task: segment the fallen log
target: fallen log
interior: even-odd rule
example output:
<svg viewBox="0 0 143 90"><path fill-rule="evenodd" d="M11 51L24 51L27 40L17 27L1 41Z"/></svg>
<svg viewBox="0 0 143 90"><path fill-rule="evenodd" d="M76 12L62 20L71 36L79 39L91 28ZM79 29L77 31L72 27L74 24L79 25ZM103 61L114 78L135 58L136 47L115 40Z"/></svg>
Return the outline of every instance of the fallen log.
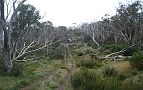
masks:
<svg viewBox="0 0 143 90"><path fill-rule="evenodd" d="M114 56L119 56L119 54L124 52L128 50L128 49L133 47L137 45L135 43L134 45L128 46L125 48L124 48L121 50L120 51L109 54L101 58L104 60L105 60L109 57Z"/></svg>

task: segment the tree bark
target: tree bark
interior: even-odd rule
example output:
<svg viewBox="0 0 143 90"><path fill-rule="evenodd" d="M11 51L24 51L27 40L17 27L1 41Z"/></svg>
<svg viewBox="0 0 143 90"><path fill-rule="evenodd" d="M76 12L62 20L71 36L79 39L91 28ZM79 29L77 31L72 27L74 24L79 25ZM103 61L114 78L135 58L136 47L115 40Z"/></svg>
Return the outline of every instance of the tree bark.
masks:
<svg viewBox="0 0 143 90"><path fill-rule="evenodd" d="M6 72L11 72L13 69L13 64L11 60L11 56L10 45L10 38L8 29L6 28L6 24L4 14L4 0L0 0L0 4L1 8L0 6L1 12L0 13L1 13L2 27L1 27L4 33L4 48L3 46L4 57L5 61L4 59L4 68Z"/></svg>
<svg viewBox="0 0 143 90"><path fill-rule="evenodd" d="M6 29L5 22L3 26L4 36L4 45L3 49L4 55L5 59L4 57L5 60L4 65L5 69L7 72L11 72L13 69L13 64L11 58L11 53L10 40L9 31Z"/></svg>

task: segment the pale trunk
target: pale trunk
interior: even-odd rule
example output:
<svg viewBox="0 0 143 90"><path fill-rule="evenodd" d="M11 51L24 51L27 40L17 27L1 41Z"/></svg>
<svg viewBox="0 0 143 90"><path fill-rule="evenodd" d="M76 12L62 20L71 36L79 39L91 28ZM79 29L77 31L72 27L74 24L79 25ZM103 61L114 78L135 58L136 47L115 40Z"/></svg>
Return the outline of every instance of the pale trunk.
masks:
<svg viewBox="0 0 143 90"><path fill-rule="evenodd" d="M13 64L11 59L11 55L10 44L9 34L7 29L5 28L3 28L4 32L4 55L5 59L4 57L5 61L4 66L6 71L9 72L11 72L13 69Z"/></svg>
<svg viewBox="0 0 143 90"><path fill-rule="evenodd" d="M92 38L95 43L97 46L98 48L100 46L98 42L95 40L95 35L93 31L93 35Z"/></svg>
<svg viewBox="0 0 143 90"><path fill-rule="evenodd" d="M1 0L0 3L1 8L0 6L1 13L0 11L1 17L0 17L2 21L2 29L4 33L4 45L3 49L4 55L4 68L6 71L7 72L11 72L13 69L13 64L11 60L11 52L10 48L11 50L10 45L10 38L8 29L6 28L6 24L4 16L4 0Z"/></svg>

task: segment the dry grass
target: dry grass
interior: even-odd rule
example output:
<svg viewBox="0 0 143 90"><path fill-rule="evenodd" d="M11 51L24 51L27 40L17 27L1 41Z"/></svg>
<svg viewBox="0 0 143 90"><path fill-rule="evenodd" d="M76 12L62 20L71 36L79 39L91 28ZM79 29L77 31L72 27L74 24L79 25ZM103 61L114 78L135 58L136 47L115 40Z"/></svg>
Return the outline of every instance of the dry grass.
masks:
<svg viewBox="0 0 143 90"><path fill-rule="evenodd" d="M131 64L127 61L120 61L116 62L111 62L105 65L105 66L109 66L115 68L116 69L121 73L127 73L131 71L132 69L132 68Z"/></svg>
<svg viewBox="0 0 143 90"><path fill-rule="evenodd" d="M117 67L119 70L119 72L123 73L127 73L131 71L132 69L132 68L131 64L127 61L123 62L121 62L117 63Z"/></svg>

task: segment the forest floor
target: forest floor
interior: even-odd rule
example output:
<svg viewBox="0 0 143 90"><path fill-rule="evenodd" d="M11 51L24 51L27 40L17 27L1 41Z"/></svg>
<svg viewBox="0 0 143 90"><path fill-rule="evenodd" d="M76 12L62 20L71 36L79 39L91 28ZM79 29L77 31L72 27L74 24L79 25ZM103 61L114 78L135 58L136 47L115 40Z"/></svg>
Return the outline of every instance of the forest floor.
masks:
<svg viewBox="0 0 143 90"><path fill-rule="evenodd" d="M24 68L20 71L22 71L22 75L18 76L6 75L6 76L1 74L1 71L0 74L0 90L73 90L72 81L73 76L77 73L79 73L84 69L94 72L95 70L95 74L100 77L98 78L97 79L96 84L98 82L99 86L102 80L104 80L104 85L102 81L101 86L106 87L110 86L114 87L115 84L119 85L126 86L126 84L130 86L129 82L133 80L135 84L132 84L133 87L135 87L139 84L139 87L142 81L138 82L138 78L143 76L141 72L133 69L129 61L127 60L112 61L112 59L110 59L104 62L104 61L93 58L90 54L91 51L95 52L99 57L102 56L107 55L108 51L104 50L102 52L94 49L86 45L80 44L82 45L77 45L73 47L69 44L63 44L64 46L64 58L57 59L53 60L49 60L49 59L45 57L30 61L25 62L21 62ZM128 87L130 88L126 90L136 90L131 87ZM112 83L116 78L118 83ZM104 89L107 90L116 90L114 89ZM110 76L107 74L111 74ZM143 89L139 89L137 90L141 90ZM115 75L113 74L116 73ZM122 89L125 90L127 89Z"/></svg>
<svg viewBox="0 0 143 90"><path fill-rule="evenodd" d="M44 90L48 89L53 90L67 90L67 86L68 87L70 82L71 76L73 72L76 67L75 68L76 64L75 66L75 61L73 57L70 49L68 44L63 45L65 46L65 50L64 61L62 62L63 64L62 63L62 68L66 67L67 69L68 70L66 76L65 74L63 78L58 81L59 84L54 87L50 88L44 85ZM55 71L55 69L50 71L49 70L48 75L42 77L36 80L35 80L30 84L20 89L23 90L39 90L43 89L43 85L41 88L38 86L35 85L39 85L46 82L50 83L52 81L51 78L52 77L57 75L55 75L57 72L57 68ZM59 75L58 77L60 77Z"/></svg>

